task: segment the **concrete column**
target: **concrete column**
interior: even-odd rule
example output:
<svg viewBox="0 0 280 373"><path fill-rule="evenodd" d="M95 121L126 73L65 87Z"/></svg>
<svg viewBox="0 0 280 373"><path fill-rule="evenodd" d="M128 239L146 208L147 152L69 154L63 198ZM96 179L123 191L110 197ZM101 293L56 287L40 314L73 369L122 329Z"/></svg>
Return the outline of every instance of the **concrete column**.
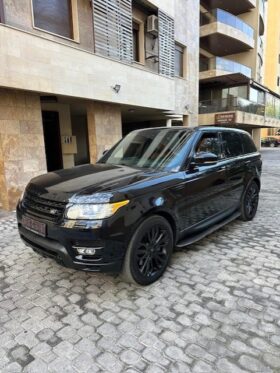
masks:
<svg viewBox="0 0 280 373"><path fill-rule="evenodd" d="M189 115L183 115L183 126L188 127L189 127Z"/></svg>
<svg viewBox="0 0 280 373"><path fill-rule="evenodd" d="M46 165L44 141L41 110L40 99L38 94L27 93L19 91L0 89L0 208L8 210L13 210L16 206L19 197L29 181L32 178L46 172Z"/></svg>
<svg viewBox="0 0 280 373"><path fill-rule="evenodd" d="M122 125L121 110L120 106L116 105L109 104L96 102L89 102L87 105L87 110L88 130L89 140L90 162L95 163L102 155L104 151L109 149L117 142L121 139L122 135Z"/></svg>
<svg viewBox="0 0 280 373"><path fill-rule="evenodd" d="M261 147L261 129L256 128L258 129L253 129L252 132L252 137L256 146L259 151Z"/></svg>
<svg viewBox="0 0 280 373"><path fill-rule="evenodd" d="M168 127L172 127L172 119L168 118L166 121L166 126Z"/></svg>

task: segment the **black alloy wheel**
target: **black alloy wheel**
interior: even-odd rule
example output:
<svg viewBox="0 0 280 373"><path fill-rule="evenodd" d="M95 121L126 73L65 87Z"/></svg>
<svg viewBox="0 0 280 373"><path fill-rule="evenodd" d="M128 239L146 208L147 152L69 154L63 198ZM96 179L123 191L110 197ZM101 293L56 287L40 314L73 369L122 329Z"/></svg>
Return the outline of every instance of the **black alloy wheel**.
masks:
<svg viewBox="0 0 280 373"><path fill-rule="evenodd" d="M169 263L173 249L173 233L169 223L162 216L151 216L140 225L134 234L130 243L127 251L122 275L126 281L133 282L142 285L148 285L156 281L160 277L161 277Z"/></svg>
<svg viewBox="0 0 280 373"><path fill-rule="evenodd" d="M249 185L245 191L243 198L241 212L241 216L242 220L247 221L248 221L252 220L255 216L257 212L259 200L259 187L255 181L254 181L249 184Z"/></svg>

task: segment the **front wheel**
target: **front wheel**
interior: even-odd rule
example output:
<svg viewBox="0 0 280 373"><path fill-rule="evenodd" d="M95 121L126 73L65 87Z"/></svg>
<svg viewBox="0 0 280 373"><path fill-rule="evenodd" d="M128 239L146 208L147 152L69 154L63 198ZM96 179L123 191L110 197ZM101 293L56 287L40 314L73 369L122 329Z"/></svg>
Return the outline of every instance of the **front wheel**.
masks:
<svg viewBox="0 0 280 373"><path fill-rule="evenodd" d="M151 284L160 278L165 271L169 263L173 250L173 232L171 227L167 220L160 216L151 216L144 221L136 230L128 246L124 262L123 270L121 275L124 281L141 285L147 285Z"/></svg>
<svg viewBox="0 0 280 373"><path fill-rule="evenodd" d="M247 187L242 198L241 211L241 219L244 221L251 221L255 216L257 212L259 200L259 188L258 184L254 181L252 181Z"/></svg>

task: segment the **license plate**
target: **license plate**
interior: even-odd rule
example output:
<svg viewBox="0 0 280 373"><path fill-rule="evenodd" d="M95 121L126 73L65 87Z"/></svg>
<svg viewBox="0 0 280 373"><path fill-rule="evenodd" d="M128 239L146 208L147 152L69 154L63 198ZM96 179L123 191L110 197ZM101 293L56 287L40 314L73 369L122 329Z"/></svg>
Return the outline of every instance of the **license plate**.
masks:
<svg viewBox="0 0 280 373"><path fill-rule="evenodd" d="M43 237L47 236L46 235L46 224L40 222L31 218L24 216L22 218L22 226L26 229L30 231Z"/></svg>

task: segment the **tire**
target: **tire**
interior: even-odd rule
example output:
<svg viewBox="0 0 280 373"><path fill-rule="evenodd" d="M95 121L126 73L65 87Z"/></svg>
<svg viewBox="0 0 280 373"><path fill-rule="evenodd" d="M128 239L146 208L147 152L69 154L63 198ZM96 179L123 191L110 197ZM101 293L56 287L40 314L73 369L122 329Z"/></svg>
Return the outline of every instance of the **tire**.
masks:
<svg viewBox="0 0 280 373"><path fill-rule="evenodd" d="M242 198L241 207L241 220L245 221L249 221L253 220L257 212L259 200L259 188L258 184L254 181L250 182L245 191Z"/></svg>
<svg viewBox="0 0 280 373"><path fill-rule="evenodd" d="M272 148L276 147L275 143L270 143L269 147L270 146Z"/></svg>
<svg viewBox="0 0 280 373"><path fill-rule="evenodd" d="M136 230L128 246L121 275L122 279L126 282L147 286L158 280L164 273L170 261L172 255L174 242L172 229L167 220L160 216L153 215L155 216L148 217Z"/></svg>

